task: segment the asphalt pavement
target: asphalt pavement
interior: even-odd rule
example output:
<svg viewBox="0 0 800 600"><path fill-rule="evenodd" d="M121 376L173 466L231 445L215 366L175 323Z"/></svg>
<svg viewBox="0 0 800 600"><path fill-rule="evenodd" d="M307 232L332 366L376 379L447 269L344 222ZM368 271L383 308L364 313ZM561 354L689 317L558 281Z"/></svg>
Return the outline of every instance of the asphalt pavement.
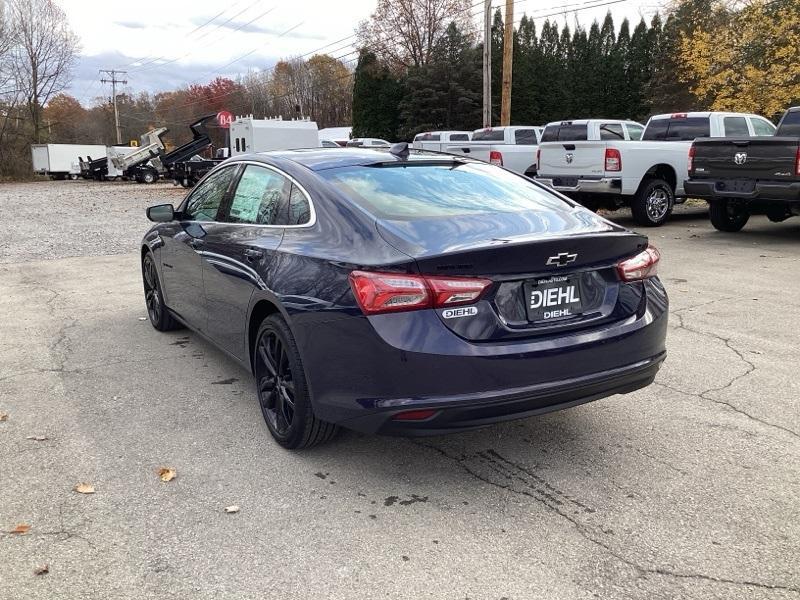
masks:
<svg viewBox="0 0 800 600"><path fill-rule="evenodd" d="M326 446L300 452L286 452L272 441L261 418L250 375L188 330L159 334L146 320L136 245L147 227L143 206L181 199L180 188L119 183L50 182L0 185L0 415L0 501L0 599L119 599L391 598L482 599L800 599L800 218L776 224L758 216L738 235L713 231L702 206L679 208L668 226L646 231L663 253L661 275L672 299L667 359L653 386L572 409L463 434L413 440L344 433ZM172 468L178 476L165 483L158 475L159 468ZM79 482L92 485L93 495L73 491ZM610 216L632 228L629 212Z"/></svg>

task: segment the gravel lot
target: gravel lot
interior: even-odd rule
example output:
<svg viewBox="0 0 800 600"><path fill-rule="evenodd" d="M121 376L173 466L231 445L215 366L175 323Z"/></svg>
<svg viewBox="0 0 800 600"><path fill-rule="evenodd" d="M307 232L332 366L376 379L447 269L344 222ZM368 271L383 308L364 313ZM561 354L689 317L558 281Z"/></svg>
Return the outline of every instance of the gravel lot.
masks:
<svg viewBox="0 0 800 600"><path fill-rule="evenodd" d="M144 319L137 245L147 226L143 206L181 199L183 189L122 183L48 182L0 185L0 316L0 412L9 415L0 425L0 598L188 599L315 598L591 599L777 599L800 597L800 300L800 218L776 225L757 217L739 235L714 232L702 207L680 208L671 224L648 232L664 254L662 274L672 302L668 360L652 387L557 413L448 437L407 440L345 433L325 447L289 454L272 442L262 421L249 375L188 330L159 335ZM164 484L156 475L160 467L175 468L178 478ZM80 481L92 484L97 492L88 496L72 491ZM630 216L621 211L612 216L630 227ZM26 534L10 533L19 523L31 526ZM33 569L46 564L50 572L36 576Z"/></svg>

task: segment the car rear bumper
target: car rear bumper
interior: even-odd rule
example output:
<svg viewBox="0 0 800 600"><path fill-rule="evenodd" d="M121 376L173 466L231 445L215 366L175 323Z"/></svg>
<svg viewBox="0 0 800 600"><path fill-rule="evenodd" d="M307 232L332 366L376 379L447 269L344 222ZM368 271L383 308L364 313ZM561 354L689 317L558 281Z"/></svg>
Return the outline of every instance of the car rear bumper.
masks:
<svg viewBox="0 0 800 600"><path fill-rule="evenodd" d="M768 200L796 202L800 200L800 182L756 181L751 191L737 191L730 189L733 182L722 180L689 179L684 182L685 192L687 196L704 199L733 198L744 200Z"/></svg>
<svg viewBox="0 0 800 600"><path fill-rule="evenodd" d="M536 180L558 191L564 192L577 193L622 194L622 178L578 178L563 176L565 177L553 176L548 175L546 176L536 177Z"/></svg>
<svg viewBox="0 0 800 600"><path fill-rule="evenodd" d="M435 435L478 428L504 421L528 417L573 407L612 395L629 393L652 383L666 355L663 351L657 356L623 367L566 380L532 385L527 387L500 391L440 397L398 399L394 402L403 402L402 407L360 416L341 422L342 426L367 433L409 436ZM432 417L418 421L393 420L395 414L423 408L438 410Z"/></svg>
<svg viewBox="0 0 800 600"><path fill-rule="evenodd" d="M635 313L622 320L559 334L490 342L469 342L448 329L433 309L368 317L318 312L292 324L310 386L315 412L320 419L361 431L409 435L431 434L472 428L572 406L618 393L626 393L650 384L665 356L668 299L661 284L655 279L641 284L645 293ZM397 421L392 418L401 411L435 408L437 413L424 421Z"/></svg>

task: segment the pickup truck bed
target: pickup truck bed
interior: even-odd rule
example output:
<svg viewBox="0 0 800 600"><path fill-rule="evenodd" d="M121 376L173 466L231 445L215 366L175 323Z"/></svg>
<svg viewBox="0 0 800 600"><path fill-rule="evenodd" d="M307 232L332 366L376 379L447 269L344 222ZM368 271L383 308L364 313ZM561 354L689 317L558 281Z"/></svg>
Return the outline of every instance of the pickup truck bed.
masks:
<svg viewBox="0 0 800 600"><path fill-rule="evenodd" d="M683 183L688 195L709 201L711 222L716 228L723 231L738 231L745 225L751 214L765 214L773 221L781 221L800 213L800 135L785 135L795 130L792 121L796 119L800 126L800 108L788 110L774 137L710 138L696 140L691 147L688 172L690 177Z"/></svg>

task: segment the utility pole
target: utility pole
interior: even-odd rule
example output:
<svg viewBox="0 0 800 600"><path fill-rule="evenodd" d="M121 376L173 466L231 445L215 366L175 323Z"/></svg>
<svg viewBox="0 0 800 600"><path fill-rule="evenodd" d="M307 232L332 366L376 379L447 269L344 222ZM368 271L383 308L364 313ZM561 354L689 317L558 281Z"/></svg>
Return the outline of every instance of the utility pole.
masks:
<svg viewBox="0 0 800 600"><path fill-rule="evenodd" d="M513 49L513 35L514 31L513 22L513 0L506 0L505 15L505 25L503 51L502 101L501 102L501 113L500 126L510 126L511 97L512 77Z"/></svg>
<svg viewBox="0 0 800 600"><path fill-rule="evenodd" d="M116 140L117 144L121 144L121 131L117 106L116 84L120 83L124 85L128 83L127 80L117 79L117 75L126 75L128 71L119 71L111 69L113 70L100 70L99 73L104 73L109 75L110 79L100 78L101 83L111 83L112 87L112 99L114 112L116 132Z"/></svg>
<svg viewBox="0 0 800 600"><path fill-rule="evenodd" d="M491 28L492 15L491 8L492 0L485 0L484 15L484 34L483 57L483 128L490 127L492 119L491 116L491 48L492 43Z"/></svg>

